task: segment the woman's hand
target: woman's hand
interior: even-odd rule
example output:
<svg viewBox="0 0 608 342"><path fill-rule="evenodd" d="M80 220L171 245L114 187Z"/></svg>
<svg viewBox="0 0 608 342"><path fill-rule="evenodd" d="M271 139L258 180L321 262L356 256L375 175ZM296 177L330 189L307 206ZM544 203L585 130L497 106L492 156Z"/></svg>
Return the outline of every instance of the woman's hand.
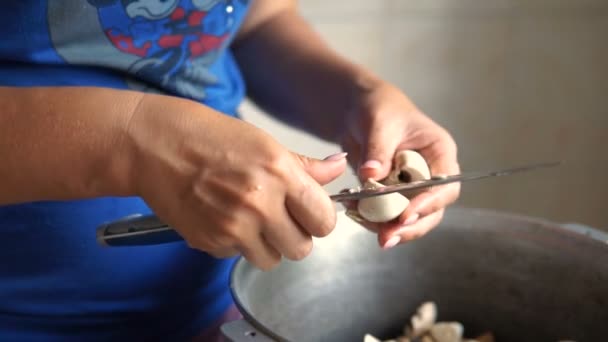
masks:
<svg viewBox="0 0 608 342"><path fill-rule="evenodd" d="M349 154L349 161L362 181L369 178L380 180L386 177L391 170L393 157L398 150L415 150L423 156L430 168L432 175L459 173L456 144L448 132L422 113L405 95L392 85L379 81L375 81L361 86L362 90L355 96L354 105L347 118L341 139L342 146ZM456 200L459 195L460 187L457 182L428 190L414 197L405 211L399 218L388 223L379 224L367 222L361 223L367 228L377 233L380 245L387 248L421 237L441 222L444 208ZM348 203L347 207L356 209L356 203Z"/></svg>
<svg viewBox="0 0 608 342"><path fill-rule="evenodd" d="M227 257L240 253L253 264L264 270L270 269L280 261L281 256L297 261L308 255L312 247L312 236L323 237L332 231L336 222L334 205L321 185L329 182L340 175L346 168L345 154L338 154L321 161L291 153L262 131L247 123L215 112L211 109L192 102L164 96L146 95L130 122L126 141L132 150L136 167L131 179L136 186L135 192L147 202L158 216L177 230L191 247L204 251L216 257Z"/></svg>

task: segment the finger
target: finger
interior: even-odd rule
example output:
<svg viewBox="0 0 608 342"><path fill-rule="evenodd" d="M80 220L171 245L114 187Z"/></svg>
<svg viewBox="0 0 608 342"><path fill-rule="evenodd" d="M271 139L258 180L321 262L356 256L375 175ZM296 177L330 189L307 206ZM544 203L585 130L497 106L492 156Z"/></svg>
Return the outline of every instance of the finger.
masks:
<svg viewBox="0 0 608 342"><path fill-rule="evenodd" d="M408 207L400 217L398 221L403 222L410 220L416 215L422 217L438 211L455 202L459 196L461 187L460 183L452 183L429 189L412 198ZM451 175L460 173L460 168L457 159L455 145L448 143L443 143L447 146L439 147L435 147L443 151L443 153L436 154L427 161L429 165L432 175Z"/></svg>
<svg viewBox="0 0 608 342"><path fill-rule="evenodd" d="M325 191L316 184L308 184L287 192L286 205L290 214L303 230L305 232L316 237L324 237L330 234L334 229L336 222L336 218L334 205Z"/></svg>
<svg viewBox="0 0 608 342"><path fill-rule="evenodd" d="M213 250L206 253L217 259L219 259L230 258L238 255L239 251L233 248L227 248L223 249Z"/></svg>
<svg viewBox="0 0 608 342"><path fill-rule="evenodd" d="M445 208L456 201L458 197L460 187L455 184L451 184L447 185L443 185L433 189L428 190L416 196L410 200L410 204L398 219L398 223L404 223L412 220L418 217L424 217Z"/></svg>
<svg viewBox="0 0 608 342"><path fill-rule="evenodd" d="M336 221L336 214L334 204L326 192L317 181L302 169L297 168L292 171L292 181L288 185L285 203L292 218L303 228L304 232L316 237L324 237L331 233L335 227ZM345 166L345 161L339 162L335 161L328 163L341 163L342 171ZM307 169L314 173L314 168Z"/></svg>
<svg viewBox="0 0 608 342"><path fill-rule="evenodd" d="M247 242L239 247L239 250L246 259L255 266L264 271L268 271L275 267L281 260L281 254L262 237L262 235L257 235L246 240Z"/></svg>
<svg viewBox="0 0 608 342"><path fill-rule="evenodd" d="M359 177L363 181L369 178L379 180L387 177L392 166L392 162L396 149L399 144L402 137L402 131L398 130L399 125L389 125L377 124L370 128L370 132L366 140L363 144L361 155L361 164L358 169Z"/></svg>
<svg viewBox="0 0 608 342"><path fill-rule="evenodd" d="M265 230L263 236L268 243L276 249L282 255L291 260L301 260L310 254L313 244L311 235L304 233L304 228L300 227L286 212L282 215L278 215L273 220L272 226Z"/></svg>
<svg viewBox="0 0 608 342"><path fill-rule="evenodd" d="M444 210L440 210L418 220L413 224L404 226L396 224L383 230L378 233L378 241L381 247L385 249L391 248L399 244L408 242L420 238L426 234L440 223L444 214Z"/></svg>
<svg viewBox="0 0 608 342"><path fill-rule="evenodd" d="M316 159L293 153L292 154L308 175L321 185L329 183L340 176L345 171L347 166L346 157L349 154L342 152L344 153L339 153L329 156L323 160Z"/></svg>

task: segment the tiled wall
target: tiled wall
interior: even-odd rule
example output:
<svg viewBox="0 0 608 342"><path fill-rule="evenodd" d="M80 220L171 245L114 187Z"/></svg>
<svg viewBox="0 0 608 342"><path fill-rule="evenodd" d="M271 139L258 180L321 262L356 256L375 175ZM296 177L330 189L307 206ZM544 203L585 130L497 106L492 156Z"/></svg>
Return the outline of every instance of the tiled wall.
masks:
<svg viewBox="0 0 608 342"><path fill-rule="evenodd" d="M339 52L370 68L407 92L424 111L451 131L459 145L461 165L464 171L515 165L542 160L564 160L565 164L557 169L465 184L459 205L493 208L548 218L563 222L577 222L608 229L608 0L346 0L340 1L300 0L302 12ZM245 117L273 134L288 147L301 153L321 157L337 151L337 147L323 143L305 134L288 129L246 105ZM353 184L355 179L350 173L326 188L332 192Z"/></svg>

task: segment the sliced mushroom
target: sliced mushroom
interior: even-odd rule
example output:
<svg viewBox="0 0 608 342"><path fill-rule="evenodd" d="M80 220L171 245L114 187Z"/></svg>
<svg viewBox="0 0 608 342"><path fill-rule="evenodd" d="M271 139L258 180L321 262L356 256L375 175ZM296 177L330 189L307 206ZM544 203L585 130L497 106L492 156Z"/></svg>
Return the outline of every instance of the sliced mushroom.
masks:
<svg viewBox="0 0 608 342"><path fill-rule="evenodd" d="M437 306L432 302L424 302L417 310L416 314L412 316L410 324L404 328L404 336L400 336L393 339L384 341L385 342L495 342L496 340L492 332L487 332L475 338L463 338L464 328L462 324L458 322L436 322L437 316ZM380 342L380 340L368 334L364 342ZM561 340L558 342L577 342L572 340Z"/></svg>
<svg viewBox="0 0 608 342"><path fill-rule="evenodd" d="M400 216L409 204L409 200L404 196L398 193L391 193L389 194L367 198L359 200L357 209L359 214L367 221L377 223L390 221ZM384 185L372 179L368 179L364 185L364 189L371 189L384 187Z"/></svg>
<svg viewBox="0 0 608 342"><path fill-rule="evenodd" d="M410 325L406 327L405 331L405 335L412 339L416 338L424 334L430 330L435 323L437 318L437 308L434 302L426 302L419 306L415 315L411 317Z"/></svg>
<svg viewBox="0 0 608 342"><path fill-rule="evenodd" d="M420 338L420 342L438 342L436 341L432 338L432 337L428 335L425 335Z"/></svg>
<svg viewBox="0 0 608 342"><path fill-rule="evenodd" d="M377 223L388 222L400 216L409 204L409 199L403 195L398 193L393 193L359 200L356 213L352 210L347 211L347 216L357 222L361 223L365 221ZM394 168L387 178L379 182L369 178L363 185L363 189L378 188L386 185L421 180L426 179L430 179L430 170L423 157L417 152L410 150L406 150L396 153L393 163ZM360 189L351 189L347 192L355 192Z"/></svg>
<svg viewBox="0 0 608 342"><path fill-rule="evenodd" d="M487 332L482 335L479 336L474 339L477 342L495 342L495 339L492 333L491 332Z"/></svg>
<svg viewBox="0 0 608 342"><path fill-rule="evenodd" d="M433 325L430 330L430 334L436 342L461 342L464 329L461 323L455 322L440 322Z"/></svg>
<svg viewBox="0 0 608 342"><path fill-rule="evenodd" d="M401 337L398 337L396 341L399 342L411 342L413 341L409 338L404 336L399 336Z"/></svg>
<svg viewBox="0 0 608 342"><path fill-rule="evenodd" d="M382 341L370 334L366 334L364 337L363 342L382 342Z"/></svg>

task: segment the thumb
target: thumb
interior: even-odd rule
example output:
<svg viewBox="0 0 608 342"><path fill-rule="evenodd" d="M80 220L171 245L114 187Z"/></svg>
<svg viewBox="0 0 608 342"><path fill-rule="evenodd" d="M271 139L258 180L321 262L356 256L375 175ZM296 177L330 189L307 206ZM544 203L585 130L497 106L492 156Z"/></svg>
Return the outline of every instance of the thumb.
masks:
<svg viewBox="0 0 608 342"><path fill-rule="evenodd" d="M347 153L340 153L329 156L323 160L313 158L293 153L294 155L303 168L305 172L321 185L324 185L339 177L346 169L347 164L346 161L346 157Z"/></svg>
<svg viewBox="0 0 608 342"><path fill-rule="evenodd" d="M362 147L362 151L358 173L361 180L365 180L369 178L379 180L387 177L392 166L393 159L399 140L394 138L399 136L385 129L376 128L371 130L366 143Z"/></svg>

